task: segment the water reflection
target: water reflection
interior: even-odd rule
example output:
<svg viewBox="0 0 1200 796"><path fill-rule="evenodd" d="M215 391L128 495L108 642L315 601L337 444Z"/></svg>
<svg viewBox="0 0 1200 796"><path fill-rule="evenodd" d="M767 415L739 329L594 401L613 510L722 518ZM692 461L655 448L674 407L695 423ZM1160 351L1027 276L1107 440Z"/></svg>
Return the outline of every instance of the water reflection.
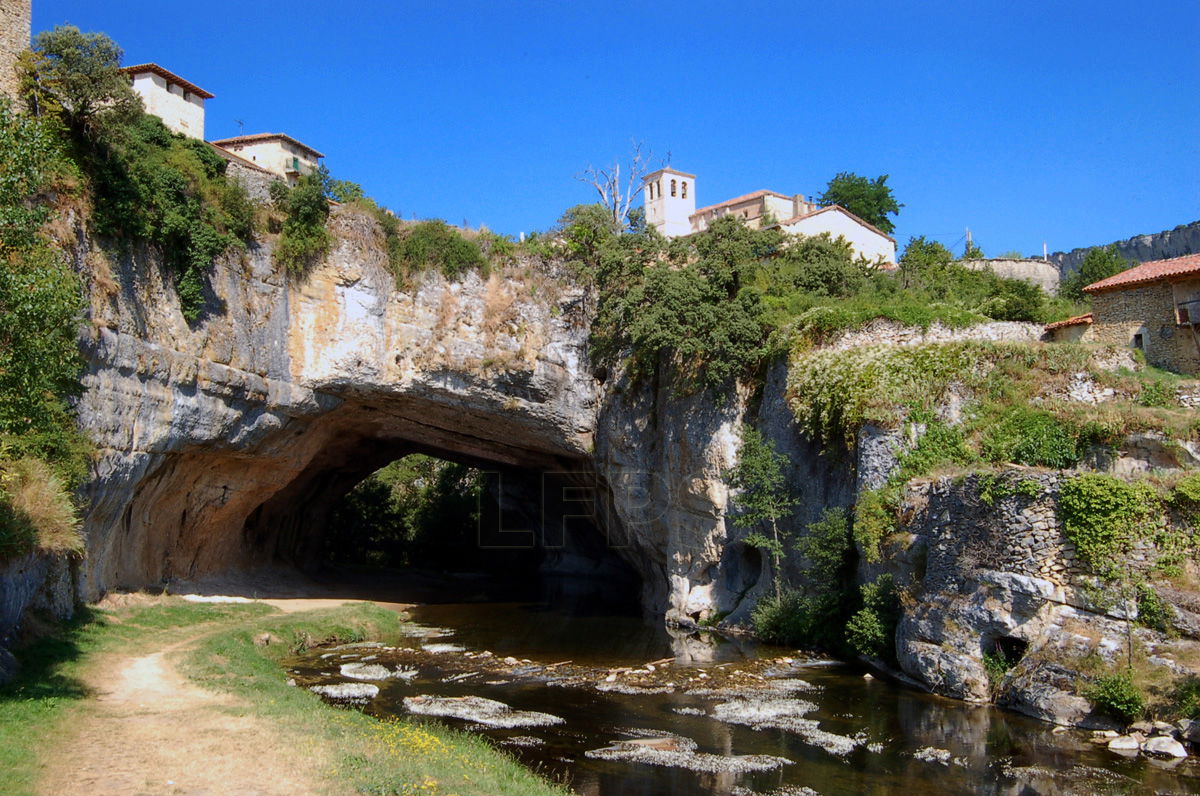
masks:
<svg viewBox="0 0 1200 796"><path fill-rule="evenodd" d="M449 670L426 664L413 682L389 681L368 710L379 715L403 715L403 698L421 694L450 697L472 695L500 701L517 710L551 713L564 721L553 727L479 730L528 764L566 781L579 793L596 795L769 793L782 787L808 787L822 794L993 794L1200 793L1196 764L1189 761L1172 770L1144 760L1125 761L1089 743L1087 733L1054 733L1051 726L988 707L967 705L907 690L840 666L813 666L779 674L811 683L813 688L797 695L817 705L806 717L825 732L856 741L848 752L838 754L797 732L727 723L714 716L714 707L737 696L731 693L696 693L688 679L749 666L758 658L788 655L788 651L728 640L711 633L692 635L646 623L636 614L601 609L598 602L581 599L575 612L541 602L430 604L413 610L417 622L454 630L448 639L469 649L547 664L562 661L597 667L628 667L674 656L668 693L622 693L596 690L595 686L555 687L536 675L510 682L474 680L445 682ZM695 741L697 752L724 756L761 755L787 758L793 763L770 771L713 773L588 757L586 753L631 738L673 734Z"/></svg>

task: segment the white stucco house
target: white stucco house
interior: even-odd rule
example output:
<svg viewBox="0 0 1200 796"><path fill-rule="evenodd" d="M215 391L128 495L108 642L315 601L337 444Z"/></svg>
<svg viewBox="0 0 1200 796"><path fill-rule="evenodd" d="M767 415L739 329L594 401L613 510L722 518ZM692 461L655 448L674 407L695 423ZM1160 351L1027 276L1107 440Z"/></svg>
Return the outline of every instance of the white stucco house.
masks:
<svg viewBox="0 0 1200 796"><path fill-rule="evenodd" d="M170 130L192 138L204 140L205 111L205 100L212 99L214 95L153 62L123 68L123 72L130 77L134 91L142 98L146 111L159 117Z"/></svg>
<svg viewBox="0 0 1200 796"><path fill-rule="evenodd" d="M290 186L294 186L301 176L315 171L324 155L316 150L285 134L279 133L260 133L213 141L211 143L286 179Z"/></svg>
<svg viewBox="0 0 1200 796"><path fill-rule="evenodd" d="M850 243L856 256L887 265L894 265L896 261L895 239L840 206L820 207L800 194L788 195L768 190L760 190L715 204L696 209L696 175L666 167L644 177L643 198L647 222L668 237L676 237L704 231L715 219L728 215L736 215L752 228L776 225L788 234L812 236L827 232L834 238L841 237Z"/></svg>

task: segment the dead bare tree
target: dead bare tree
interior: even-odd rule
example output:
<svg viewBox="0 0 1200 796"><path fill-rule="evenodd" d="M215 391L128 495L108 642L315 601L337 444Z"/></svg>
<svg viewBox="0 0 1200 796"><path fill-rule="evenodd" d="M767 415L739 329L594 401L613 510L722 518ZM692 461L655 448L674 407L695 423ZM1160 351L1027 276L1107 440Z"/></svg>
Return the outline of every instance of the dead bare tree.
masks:
<svg viewBox="0 0 1200 796"><path fill-rule="evenodd" d="M576 175L577 180L593 185L599 196L601 204L608 210L615 225L622 227L626 225L631 207L644 178L648 172L651 154L648 150L643 153L643 141L631 140L631 154L625 159L617 159L609 166L598 168L590 165L582 172Z"/></svg>

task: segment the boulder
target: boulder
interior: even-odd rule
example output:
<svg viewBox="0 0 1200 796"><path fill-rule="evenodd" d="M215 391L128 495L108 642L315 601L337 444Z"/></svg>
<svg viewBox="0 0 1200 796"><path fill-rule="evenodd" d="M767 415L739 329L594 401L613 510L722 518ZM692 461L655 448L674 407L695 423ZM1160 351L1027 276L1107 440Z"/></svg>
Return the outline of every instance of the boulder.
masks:
<svg viewBox="0 0 1200 796"><path fill-rule="evenodd" d="M1107 745L1108 749L1115 752L1136 752L1140 750L1141 746L1140 742L1132 736L1126 735L1124 736L1119 736L1110 740Z"/></svg>
<svg viewBox="0 0 1200 796"><path fill-rule="evenodd" d="M1148 739L1141 747L1142 751L1147 754L1171 758L1184 758L1188 756L1186 750L1180 742L1168 736L1159 736Z"/></svg>

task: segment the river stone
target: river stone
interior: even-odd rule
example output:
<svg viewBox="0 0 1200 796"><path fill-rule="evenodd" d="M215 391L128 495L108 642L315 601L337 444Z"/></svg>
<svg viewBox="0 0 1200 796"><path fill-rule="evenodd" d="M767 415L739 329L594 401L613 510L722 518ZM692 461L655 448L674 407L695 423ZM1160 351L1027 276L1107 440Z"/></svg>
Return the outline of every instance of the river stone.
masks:
<svg viewBox="0 0 1200 796"><path fill-rule="evenodd" d="M550 714L531 711L518 711L501 702L474 696L458 697L440 697L424 695L413 697L408 697L403 700L404 707L412 714L457 718L472 721L489 727L506 728L544 726L564 723L564 719Z"/></svg>
<svg viewBox="0 0 1200 796"><path fill-rule="evenodd" d="M1188 719L1183 719L1178 722L1178 727L1184 739L1192 743L1200 743L1200 721Z"/></svg>
<svg viewBox="0 0 1200 796"><path fill-rule="evenodd" d="M742 773L769 770L793 763L790 759L766 755L724 755L696 752L697 745L694 740L680 736L666 735L660 737L617 741L611 746L585 752L585 756L593 759L629 761L652 765L687 769L707 773Z"/></svg>
<svg viewBox="0 0 1200 796"><path fill-rule="evenodd" d="M338 683L313 686L308 690L331 699L353 701L365 701L378 695L380 687L367 683Z"/></svg>
<svg viewBox="0 0 1200 796"><path fill-rule="evenodd" d="M1131 751L1136 752L1140 750L1141 745L1137 739L1131 736L1127 735L1114 738L1108 742L1107 746L1109 750L1117 752L1126 752Z"/></svg>
<svg viewBox="0 0 1200 796"><path fill-rule="evenodd" d="M1158 736L1148 740L1141 746L1143 753L1174 758L1184 758L1188 756L1186 751L1182 744L1168 736Z"/></svg>
<svg viewBox="0 0 1200 796"><path fill-rule="evenodd" d="M357 680L386 680L395 674L383 665L357 662L353 663L342 664L339 669L341 676Z"/></svg>

